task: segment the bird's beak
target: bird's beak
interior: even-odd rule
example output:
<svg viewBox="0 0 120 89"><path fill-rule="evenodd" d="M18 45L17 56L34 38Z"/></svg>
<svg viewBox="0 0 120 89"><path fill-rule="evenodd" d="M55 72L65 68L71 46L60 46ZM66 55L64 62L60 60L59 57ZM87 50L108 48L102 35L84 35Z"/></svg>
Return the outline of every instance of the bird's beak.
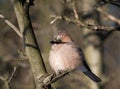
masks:
<svg viewBox="0 0 120 89"><path fill-rule="evenodd" d="M56 42L52 40L51 39L50 44L54 44Z"/></svg>
<svg viewBox="0 0 120 89"><path fill-rule="evenodd" d="M64 43L62 42L59 40L60 41L53 40L49 42L51 43L49 44L57 44Z"/></svg>
<svg viewBox="0 0 120 89"><path fill-rule="evenodd" d="M57 40L55 36L54 39L50 41L50 44L53 44L57 43Z"/></svg>

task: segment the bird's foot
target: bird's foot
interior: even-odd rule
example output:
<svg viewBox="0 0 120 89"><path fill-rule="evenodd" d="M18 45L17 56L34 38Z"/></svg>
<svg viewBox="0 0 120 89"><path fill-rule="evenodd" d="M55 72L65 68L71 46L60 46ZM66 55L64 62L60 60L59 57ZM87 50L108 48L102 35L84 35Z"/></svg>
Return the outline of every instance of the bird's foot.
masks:
<svg viewBox="0 0 120 89"><path fill-rule="evenodd" d="M48 85L49 86L53 87L49 84L53 83L51 82L55 75L55 73L51 73L53 74L47 74L38 76L37 78L39 83L41 83L44 89L47 89ZM53 89L53 88L52 87L52 89Z"/></svg>
<svg viewBox="0 0 120 89"><path fill-rule="evenodd" d="M65 73L66 72L68 71L64 70L59 70L58 73L58 75L61 75Z"/></svg>
<svg viewBox="0 0 120 89"><path fill-rule="evenodd" d="M43 83L44 84L51 81L52 79L55 75L55 73L51 73L53 74L47 74L38 76L38 78L37 78L39 83Z"/></svg>

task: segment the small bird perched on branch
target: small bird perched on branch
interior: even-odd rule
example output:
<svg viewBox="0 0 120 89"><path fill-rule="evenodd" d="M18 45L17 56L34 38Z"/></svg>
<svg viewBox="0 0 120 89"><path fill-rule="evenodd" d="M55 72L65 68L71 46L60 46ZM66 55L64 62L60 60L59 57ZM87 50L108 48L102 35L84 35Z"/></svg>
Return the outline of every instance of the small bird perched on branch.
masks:
<svg viewBox="0 0 120 89"><path fill-rule="evenodd" d="M49 60L51 68L53 69L56 74L64 73L66 71L79 70L81 71L91 79L95 82L99 82L102 80L99 78L94 74L92 72L85 60L84 54L83 53L81 49L72 39L69 34L69 33L64 30L59 30L56 35L55 35L53 40L50 42L52 45L49 57Z"/></svg>

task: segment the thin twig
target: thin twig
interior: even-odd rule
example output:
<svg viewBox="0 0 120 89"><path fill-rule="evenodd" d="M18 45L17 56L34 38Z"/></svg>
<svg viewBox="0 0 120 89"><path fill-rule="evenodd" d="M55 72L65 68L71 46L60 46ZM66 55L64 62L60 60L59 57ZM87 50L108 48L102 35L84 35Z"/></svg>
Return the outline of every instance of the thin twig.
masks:
<svg viewBox="0 0 120 89"><path fill-rule="evenodd" d="M72 7L74 14L75 19L72 19L66 16L57 16L55 15L51 17L54 18L51 22L53 24L54 23L59 19L61 19L65 21L70 23L74 23L80 26L91 29L97 31L119 31L120 29L120 27L119 26L115 27L111 26L104 26L94 25L83 23L79 18L79 17L76 6L74 0L72 3ZM109 14L101 9L99 8L101 7L97 6L96 9L97 10L102 13L106 15L110 20L114 21L119 24L120 24L120 20ZM89 11L95 10L95 8L90 10ZM84 12L86 12L85 10Z"/></svg>
<svg viewBox="0 0 120 89"><path fill-rule="evenodd" d="M10 83L16 71L16 67L15 66L11 75L8 79L7 81L9 85L9 83Z"/></svg>
<svg viewBox="0 0 120 89"><path fill-rule="evenodd" d="M84 26L84 22L83 24L81 20L80 22L79 15L78 14L76 4L75 6L75 1L72 2L72 7L74 14L76 20L78 25L83 26Z"/></svg>
<svg viewBox="0 0 120 89"><path fill-rule="evenodd" d="M120 19L117 18L108 13L100 8L97 8L98 11L105 15L111 20L119 24L120 26Z"/></svg>
<svg viewBox="0 0 120 89"><path fill-rule="evenodd" d="M81 27L83 27L91 29L95 31L119 31L119 29L120 31L119 26L114 27L112 26L103 26L97 25L87 24L83 24L85 25ZM73 19L68 18L70 17L64 16L55 16L52 18L60 17L56 19L59 20L57 19L62 20L63 20L70 23L78 24L80 27L81 25L78 21L77 22L75 18L75 20ZM54 21L54 23L55 23L55 22Z"/></svg>
<svg viewBox="0 0 120 89"><path fill-rule="evenodd" d="M50 75L51 77L48 76L47 78L49 77L49 79L47 79L47 81L44 82L44 84L42 85L47 86L57 81L58 80L63 77L65 76L71 72L73 71L67 71L61 74L57 75L55 77L53 77L54 75L52 76ZM52 79L50 78L53 77Z"/></svg>
<svg viewBox="0 0 120 89"><path fill-rule="evenodd" d="M6 19L4 15L0 14L0 18L3 19L6 24L10 27L22 38L22 35L17 27L11 23L8 19Z"/></svg>
<svg viewBox="0 0 120 89"><path fill-rule="evenodd" d="M72 4L72 6L75 18L78 20L79 20L79 15L78 17L77 9L75 4L75 0Z"/></svg>
<svg viewBox="0 0 120 89"><path fill-rule="evenodd" d="M51 24L55 23L57 20L62 19L61 16L51 15L49 16L53 18L55 18L49 23Z"/></svg>

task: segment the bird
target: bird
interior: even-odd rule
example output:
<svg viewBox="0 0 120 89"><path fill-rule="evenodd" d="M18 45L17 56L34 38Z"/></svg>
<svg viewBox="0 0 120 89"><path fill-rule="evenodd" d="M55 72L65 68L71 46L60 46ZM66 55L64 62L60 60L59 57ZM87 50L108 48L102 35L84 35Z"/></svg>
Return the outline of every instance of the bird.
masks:
<svg viewBox="0 0 120 89"><path fill-rule="evenodd" d="M53 40L50 41L51 45L52 44L49 55L49 62L52 69L55 73L56 74L60 74L65 72L66 71L71 71L76 70L81 71L92 80L95 82L101 82L101 79L94 74L89 67L85 59L85 58L84 54L82 50L78 44L74 42L69 33L65 30L58 30L56 34L54 35Z"/></svg>

